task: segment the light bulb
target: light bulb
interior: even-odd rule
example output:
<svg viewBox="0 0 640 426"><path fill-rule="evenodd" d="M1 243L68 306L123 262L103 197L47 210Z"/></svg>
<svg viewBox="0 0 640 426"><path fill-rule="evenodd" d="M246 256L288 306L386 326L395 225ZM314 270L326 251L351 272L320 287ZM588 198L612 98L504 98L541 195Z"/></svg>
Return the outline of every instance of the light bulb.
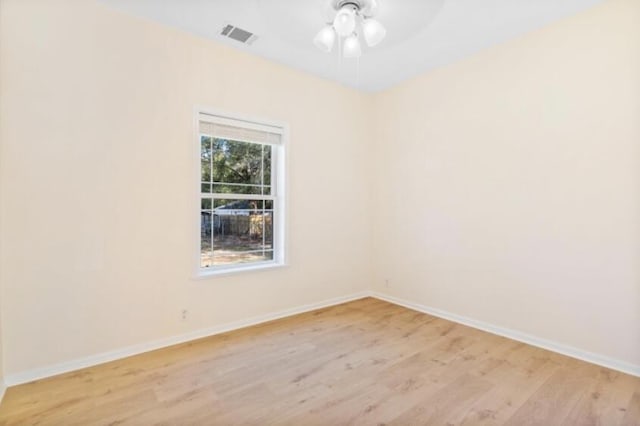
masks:
<svg viewBox="0 0 640 426"><path fill-rule="evenodd" d="M336 38L336 34L332 26L329 25L324 28L318 32L313 41L316 46L323 51L327 53L331 52Z"/></svg>
<svg viewBox="0 0 640 426"><path fill-rule="evenodd" d="M354 6L346 5L339 10L334 19L333 26L337 34L342 37L346 37L354 31L356 23L355 16L355 11L353 7Z"/></svg>
<svg viewBox="0 0 640 426"><path fill-rule="evenodd" d="M356 34L352 34L352 35L346 38L344 42L344 47L343 54L345 58L357 58L361 56L361 50L360 43Z"/></svg>
<svg viewBox="0 0 640 426"><path fill-rule="evenodd" d="M379 22L375 20L370 18L365 20L362 24L363 33L365 40L369 46L374 46L382 41L386 34L386 30L383 25Z"/></svg>

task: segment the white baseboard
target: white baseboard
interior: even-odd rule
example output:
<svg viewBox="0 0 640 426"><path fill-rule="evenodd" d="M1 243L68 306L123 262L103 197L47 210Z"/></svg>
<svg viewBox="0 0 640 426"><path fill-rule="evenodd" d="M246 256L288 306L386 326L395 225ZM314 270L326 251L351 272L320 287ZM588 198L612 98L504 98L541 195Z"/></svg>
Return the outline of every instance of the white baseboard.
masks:
<svg viewBox="0 0 640 426"><path fill-rule="evenodd" d="M438 317L558 353L615 370L640 377L640 366L585 351L514 330L494 325L373 291L364 291L353 294L250 318L162 339L131 346L66 362L8 375L2 383L0 380L0 402L7 387L22 384L128 357L182 343L231 331L254 325L322 308L336 305L368 297L372 297L411 309Z"/></svg>
<svg viewBox="0 0 640 426"><path fill-rule="evenodd" d="M235 330L254 325L322 308L336 305L364 298L370 295L368 291L357 293L309 304L229 323L162 339L135 345L107 352L44 367L8 375L5 379L6 386L14 386L81 369L132 356L178 344Z"/></svg>
<svg viewBox="0 0 640 426"><path fill-rule="evenodd" d="M431 315L504 337L564 355L631 375L640 377L640 365L636 365L601 355L585 351L569 346L537 337L532 335L469 318L431 307L412 302L377 292L372 291L369 296L417 311Z"/></svg>

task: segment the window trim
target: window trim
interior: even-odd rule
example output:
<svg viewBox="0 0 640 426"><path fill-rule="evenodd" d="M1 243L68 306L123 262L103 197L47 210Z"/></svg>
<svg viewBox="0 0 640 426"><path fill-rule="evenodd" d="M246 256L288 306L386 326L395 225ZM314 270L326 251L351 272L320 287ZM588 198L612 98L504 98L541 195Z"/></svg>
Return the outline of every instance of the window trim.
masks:
<svg viewBox="0 0 640 426"><path fill-rule="evenodd" d="M288 187L286 179L288 172L288 155L289 127L287 123L221 111L205 107L197 106L194 110L193 136L194 144L194 177L190 182L194 196L194 234L193 278L199 280L218 276L267 270L287 266L288 240L288 224L287 220L288 202ZM201 204L202 194L200 190L201 176L201 151L200 130L199 126L201 115L210 115L216 122L235 125L241 124L248 129L252 129L279 133L281 137L280 144L273 144L273 162L275 166L276 180L274 188L274 221L273 225L274 251L274 256L273 260L233 265L226 265L208 268L201 268Z"/></svg>

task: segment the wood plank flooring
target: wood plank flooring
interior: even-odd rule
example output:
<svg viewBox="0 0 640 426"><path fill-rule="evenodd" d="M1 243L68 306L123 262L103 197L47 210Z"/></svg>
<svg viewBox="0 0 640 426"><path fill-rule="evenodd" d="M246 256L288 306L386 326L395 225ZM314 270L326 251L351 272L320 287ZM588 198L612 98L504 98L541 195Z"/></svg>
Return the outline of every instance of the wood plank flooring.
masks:
<svg viewBox="0 0 640 426"><path fill-rule="evenodd" d="M368 298L93 367L8 389L0 410L0 425L415 425L640 425L640 379L377 300Z"/></svg>

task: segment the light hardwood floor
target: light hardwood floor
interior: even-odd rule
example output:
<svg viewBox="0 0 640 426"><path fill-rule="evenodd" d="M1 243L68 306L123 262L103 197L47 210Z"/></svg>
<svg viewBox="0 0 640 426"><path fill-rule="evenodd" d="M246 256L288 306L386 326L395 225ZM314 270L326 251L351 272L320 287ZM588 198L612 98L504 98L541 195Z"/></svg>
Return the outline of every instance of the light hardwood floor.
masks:
<svg viewBox="0 0 640 426"><path fill-rule="evenodd" d="M258 425L277 424L296 425L380 424L407 425L640 425L640 379L370 298L368 298L132 357L9 389L0 408L0 425Z"/></svg>

